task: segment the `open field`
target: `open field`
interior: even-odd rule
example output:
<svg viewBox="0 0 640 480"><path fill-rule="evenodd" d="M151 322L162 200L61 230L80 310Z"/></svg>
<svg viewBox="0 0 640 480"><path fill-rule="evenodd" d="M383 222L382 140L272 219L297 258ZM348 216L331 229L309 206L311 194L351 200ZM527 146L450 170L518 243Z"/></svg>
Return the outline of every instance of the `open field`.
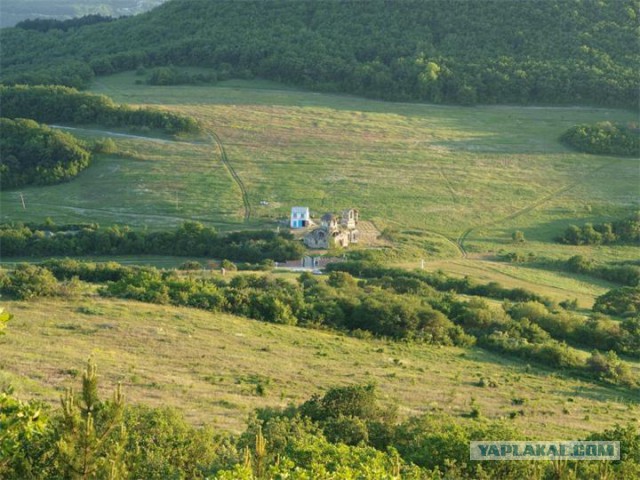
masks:
<svg viewBox="0 0 640 480"><path fill-rule="evenodd" d="M4 306L15 315L0 343L3 352L0 386L13 385L21 398L39 398L55 404L66 386L78 386L80 373L88 356L92 355L97 361L105 394L118 382L122 382L128 402L178 406L193 423L210 423L221 429L240 431L250 410L260 406L283 406L290 402L299 402L332 386L374 381L378 384L386 402L398 402L402 416L422 413L464 415L470 411L470 402L475 399L483 415L490 419L506 418L524 432L538 438L573 438L620 422L637 421L640 406L629 391L574 379L557 372L530 367L481 350L406 344L373 340L361 340L332 333L263 323L231 316L193 310L98 298L88 294L72 300L38 300L30 302L6 302ZM480 377L490 377L499 383L497 388L476 386ZM258 384L264 385L266 394L259 397L256 388ZM508 419L510 412L516 412L515 419Z"/></svg>
<svg viewBox="0 0 640 480"><path fill-rule="evenodd" d="M113 136L118 148L118 155L96 155L92 166L68 183L44 187L30 187L2 193L2 221L41 221L47 216L59 223L83 221L108 225L115 223L126 224L138 227L169 228L190 219L210 224L214 222L222 230L230 223L235 225L242 212L240 192L222 163L217 149L210 143L162 142ZM74 130L75 135L87 139L102 137L92 131ZM20 193L24 197L26 210L22 207Z"/></svg>
<svg viewBox="0 0 640 480"><path fill-rule="evenodd" d="M556 140L568 126L606 119L624 121L636 119L632 112L592 108L456 107L380 102L348 96L319 94L290 89L265 81L227 81L214 86L152 87L134 84L138 77L129 73L99 78L92 90L126 103L158 106L198 117L209 131L219 134L233 166L247 188L254 219L249 225L273 225L274 219L286 216L291 205L309 205L315 215L352 206L405 247L406 256L459 257L456 239L466 234L464 246L470 252L495 252L501 249L533 251L563 257L574 254L576 248L548 243L570 223L609 220L625 214L639 202L640 172L638 160L580 154L568 150ZM192 218L227 229L244 227L241 192L220 160L219 150L205 138L191 143L159 143L147 140L114 138L122 155L97 158L96 164L70 184L24 189L28 211L22 210L17 192L2 192L2 220L40 220L49 215L57 222L97 220L102 223L126 223L154 228ZM584 247L585 253L608 259L633 258L636 249L608 249ZM524 246L511 246L510 235L516 229L523 230L528 241Z"/></svg>

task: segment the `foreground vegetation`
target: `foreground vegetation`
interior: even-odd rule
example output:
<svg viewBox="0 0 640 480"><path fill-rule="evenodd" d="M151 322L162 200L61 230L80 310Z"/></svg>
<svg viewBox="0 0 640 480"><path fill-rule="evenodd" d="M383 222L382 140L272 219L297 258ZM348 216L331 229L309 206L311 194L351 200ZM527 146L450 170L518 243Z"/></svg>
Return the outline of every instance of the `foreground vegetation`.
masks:
<svg viewBox="0 0 640 480"><path fill-rule="evenodd" d="M65 316L66 325L88 330L75 332L64 349L78 357L84 343L100 338L103 348L94 351L101 364L111 365L107 383L113 385L114 377L124 380L110 400L97 385L96 368L91 362L82 375L82 388L77 395L70 391L62 395L62 409L54 410L37 401L22 401L8 389L0 397L0 418L6 427L0 435L0 471L5 478L66 478L70 476L115 475L121 478L165 478L170 475L198 478L272 478L287 474L299 478L398 478L435 479L447 475L457 478L523 478L545 478L553 470L560 479L580 471L580 478L602 478L603 474L625 479L638 474L638 431L633 425L609 427L597 426L635 416L636 402L620 405L621 395L615 392L605 407L610 416L583 416L579 412L588 405L596 412L608 394L599 387L583 387L573 380L482 357L493 364L490 377L479 373L472 382L460 381L468 376L467 362L478 362L477 351L462 356L456 351L342 338L320 332L312 339L288 327L253 327L231 317L214 320L209 315L191 324L200 315L190 310L173 310L180 318L154 320L152 330L163 329L164 342L128 337L125 355L115 355L107 348L124 348L121 335L103 329L91 330L115 312L131 312L113 320L115 329L148 328L141 318L155 316L132 305L123 307L110 302L94 301L94 312L73 313L73 304L48 303L29 320L24 316L38 311L37 304L12 304L19 310L2 348L21 349L22 343L50 339L59 313ZM548 420L562 406L564 421L578 422L567 431L575 439L577 430L599 430L581 438L617 440L622 443L622 463L581 462L560 466L551 463L506 462L468 463L469 440L498 438L523 439L549 435L549 426L532 435L532 417ZM193 428L176 409L132 405L126 398L141 388L154 390L160 404L165 394L170 404L196 407L187 411L201 415L212 406L211 391L219 391L215 404L229 411L238 407L224 398L246 399L264 406L255 411L236 437L211 426ZM309 399L308 383L281 370L287 361L273 348L298 349L296 370L302 362L322 362L327 390ZM193 342L206 342L209 353L197 356L201 370L193 378L203 375L213 381L203 390L199 382L187 390L171 387L170 376L188 366L178 366L189 357L175 354L176 349L190 348L196 354ZM348 371L341 351L348 348L351 359L376 371L389 371L395 375L375 375L382 388L352 382L360 376L352 377L348 386L330 387L332 372ZM429 405L427 415L400 413L387 396L390 387L406 401L408 390L416 394L445 395L445 402L421 400L420 411ZM39 359L25 357L30 349L8 361L41 363L31 374L45 374L50 367ZM70 365L65 385L76 386L81 372L66 360L55 368ZM140 349L153 348L164 368L153 368ZM557 383L580 393L567 401L553 385ZM504 401L504 410L514 413L500 420L490 418ZM271 355L273 360L256 367L255 355ZM325 354L318 360L308 343L317 343ZM199 336L187 339L185 328L196 328ZM218 360L214 348L230 349ZM398 361L387 361L384 353L401 356ZM255 348L266 341L272 346L268 351ZM243 375L243 358L253 377ZM288 393L277 402L277 391L285 388ZM239 384L226 376L238 371ZM283 405L284 398L298 398L294 404ZM230 362L231 371L224 370L219 361ZM232 397L221 393L229 389L239 392ZM449 367L447 373L440 368L444 360ZM297 347L288 336L300 338ZM216 362L213 370L206 368L209 361ZM204 395L201 403L192 404L199 395ZM31 334L22 334L28 324ZM462 400L462 411L454 406Z"/></svg>

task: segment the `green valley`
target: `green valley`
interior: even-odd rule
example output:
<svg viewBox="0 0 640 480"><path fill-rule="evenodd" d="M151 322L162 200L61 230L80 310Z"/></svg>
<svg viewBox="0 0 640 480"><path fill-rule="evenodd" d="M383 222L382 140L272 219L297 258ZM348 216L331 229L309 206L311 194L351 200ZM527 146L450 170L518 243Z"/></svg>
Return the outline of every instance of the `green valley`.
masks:
<svg viewBox="0 0 640 480"><path fill-rule="evenodd" d="M1 29L0 88L2 139L0 157L0 477L11 479L158 479L273 480L614 479L640 478L640 131L638 121L637 1L543 0L536 2L409 0L401 2L170 0L136 4L144 13L120 19L82 14L111 14L125 2L72 2L73 13ZM621 460L596 462L551 458L504 462L470 460L470 441L527 441L576 440L620 442ZM311 225L292 229L293 209L310 212ZM309 233L321 231L327 248L309 242ZM62 13L60 1L47 6Z"/></svg>

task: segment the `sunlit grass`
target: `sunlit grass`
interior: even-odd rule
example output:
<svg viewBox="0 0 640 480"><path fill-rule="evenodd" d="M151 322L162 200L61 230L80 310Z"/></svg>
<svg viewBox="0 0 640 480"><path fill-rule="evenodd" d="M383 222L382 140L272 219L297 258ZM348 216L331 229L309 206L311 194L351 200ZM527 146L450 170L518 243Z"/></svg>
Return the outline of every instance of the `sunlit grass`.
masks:
<svg viewBox="0 0 640 480"><path fill-rule="evenodd" d="M551 242L569 223L608 220L623 215L639 204L640 171L637 159L591 156L570 151L557 141L560 134L571 125L608 119L622 121L634 120L634 113L619 110L586 108L464 107L381 102L344 95L328 95L302 91L266 81L226 81L213 86L152 87L135 83L140 77L127 73L97 79L92 90L126 103L156 106L195 116L205 125L205 132L214 131L222 138L230 160L247 187L254 214L253 222L244 225L241 193L220 161L218 150L203 136L204 145L160 144L148 141L116 138L122 157L98 157L96 164L71 183L52 187L23 189L28 209L23 211L18 192L2 192L2 220L42 219L47 216L63 221L95 218L104 223L129 223L157 228L192 218L227 229L274 224L275 219L287 216L291 205L308 205L314 214L355 206L380 229L415 230L454 239L473 228L465 242L470 251L491 252L504 247L514 229L522 229L531 243L523 248L542 249L555 256L569 250ZM421 240L407 254L449 257L460 254L454 246L441 240L426 248Z"/></svg>
<svg viewBox="0 0 640 480"><path fill-rule="evenodd" d="M19 398L38 398L56 405L65 386L78 386L81 371L89 354L97 361L105 394L117 382L122 382L128 402L176 406L195 424L209 423L223 430L241 431L252 408L300 402L335 385L373 382L378 385L386 403L399 403L401 416L429 413L462 417L469 413L473 397L485 418L506 419L525 433L540 438L573 438L620 423L638 420L638 403L630 391L587 382L504 358L479 349L464 349L351 338L334 333L271 324L202 311L83 296L69 300L40 300L29 302L6 302L4 306L15 315L0 343L3 354L0 386L13 385ZM495 379L498 388L477 386L480 377ZM256 383L264 385L266 396L257 395ZM514 406L513 400L524 399L524 406Z"/></svg>

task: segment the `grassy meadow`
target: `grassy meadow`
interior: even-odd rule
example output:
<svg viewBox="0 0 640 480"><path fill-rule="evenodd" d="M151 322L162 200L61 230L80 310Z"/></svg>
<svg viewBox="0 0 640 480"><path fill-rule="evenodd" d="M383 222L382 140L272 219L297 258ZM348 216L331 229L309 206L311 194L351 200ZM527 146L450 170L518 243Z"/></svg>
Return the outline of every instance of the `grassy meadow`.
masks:
<svg viewBox="0 0 640 480"><path fill-rule="evenodd" d="M118 148L118 155L96 155L92 165L71 182L45 187L35 186L2 193L2 221L40 221L49 216L58 223L95 222L106 225L117 223L130 225L140 228L169 228L190 219L209 224L214 223L223 230L228 223L236 224L242 213L241 193L221 161L219 151L210 143L172 142L113 136ZM74 135L87 140L106 137L93 129L72 131ZM23 209L21 195L26 203Z"/></svg>
<svg viewBox="0 0 640 480"><path fill-rule="evenodd" d="M16 315L0 343L3 352L0 386L13 385L20 398L38 398L55 405L65 387L76 386L88 355L97 361L103 391L106 395L118 381L122 383L128 402L179 407L194 424L206 423L227 431L241 431L248 414L256 407L279 406L300 402L332 386L371 382L378 384L385 403L399 403L401 417L418 414L452 415L464 421L475 401L485 419L504 419L535 438L573 438L619 423L637 420L640 408L630 391L571 378L559 372L531 367L479 349L463 349L358 339L332 333L271 324L195 310L99 298L88 293L74 299L44 299L28 302L8 302L5 306ZM482 387L477 384L482 377L496 381L498 387ZM261 385L265 393L260 396L257 385ZM634 363L633 368L640 371L640 364Z"/></svg>
<svg viewBox="0 0 640 480"><path fill-rule="evenodd" d="M569 224L606 221L624 216L637 207L640 196L640 161L570 152L557 138L568 126L605 120L628 121L636 119L632 112L597 108L489 106L475 107L443 106L381 102L344 95L310 93L267 81L225 81L213 86L152 86L136 84L140 79L133 72L98 78L91 91L108 95L118 102L163 108L197 117L206 129L200 138L177 139L135 138L98 132L99 125L73 132L86 140L109 136L117 143L117 155L97 155L93 165L70 183L0 192L1 221L41 221L48 216L58 223L79 222L117 223L152 229L170 228L186 220L196 220L223 230L275 226L277 219L286 217L292 205L309 205L314 216L355 205L396 248L389 259L400 264L426 259L427 267L525 286L558 299L577 298L585 308L611 285L569 274L543 272L489 261L496 253L513 251L549 258L567 258L578 253L604 262L638 258L639 252L636 246L570 246L552 242ZM247 188L253 218L245 221L241 190L222 161L219 148L207 134L218 133L231 163ZM528 241L514 245L511 233L521 229ZM469 258L462 260L461 241Z"/></svg>
<svg viewBox="0 0 640 480"><path fill-rule="evenodd" d="M0 192L0 221L94 222L157 229L170 229L186 220L195 220L225 230L274 226L295 205L308 205L317 218L325 212L357 206L363 219L372 222L393 249L388 262L408 268L418 268L424 258L425 268L531 290L557 301L576 298L582 311L615 285L589 277L494 261L497 253L515 251L547 258L565 258L579 253L603 262L639 258L638 246L567 246L552 242L571 223L599 222L623 217L639 205L640 167L639 160L587 155L568 150L557 139L566 128L579 123L635 120L634 113L612 109L498 106L466 107L394 103L301 91L267 81L225 81L213 86L152 87L135 83L139 76L128 73L99 78L91 89L123 103L156 107L194 116L205 126L200 138L142 138L150 132L104 132L95 124L73 132L86 141L110 136L118 146L115 154L96 155L93 165L69 183ZM0 369L0 386L13 385L21 398L38 398L55 405L66 386L76 386L88 354L97 360L105 393L121 381L129 402L179 407L194 424L212 424L221 429L240 432L253 408L300 402L335 385L377 382L386 402L398 402L402 416L418 414L453 415L465 421L474 403L487 419L504 419L537 438L570 438L640 418L639 403L630 391L575 378L475 348L466 349L353 338L339 334L263 323L222 314L97 297L90 287L76 298L2 302L15 315L0 343L3 357ZM229 160L246 187L253 216L245 220L242 193L209 135L213 131L221 138ZM158 256L90 258L175 268L187 259ZM510 234L521 229L528 241L514 245ZM481 377L495 379L497 388L477 385ZM640 374L639 362L631 362L636 373ZM294 274L278 274L293 281Z"/></svg>
<svg viewBox="0 0 640 480"><path fill-rule="evenodd" d="M461 255L454 242L463 235L466 250L484 254L512 248L510 236L515 229L523 230L528 241L524 249L556 256L569 256L575 249L548 243L570 223L609 220L625 214L638 204L640 177L639 160L581 154L570 151L558 142L558 136L571 125L605 120L628 121L636 119L632 112L594 108L518 107L501 106L461 107L381 102L343 95L328 95L296 90L266 81L225 81L213 86L137 86L134 72L98 78L91 91L107 94L119 102L156 106L194 116L221 138L229 158L247 188L254 217L249 226L269 224L286 215L292 205L308 205L315 215L356 205L364 218L372 221L393 240L408 247L404 253L412 256L451 257ZM18 192L2 192L2 220L41 219L49 215L58 222L96 219L103 223L126 223L154 228L191 218L224 228L243 228L242 195L220 160L219 150L206 138L173 143L115 137L120 154L99 157L94 166L66 185L23 189L28 209L23 211ZM634 249L616 249L615 253L589 247L588 253L615 259L633 257Z"/></svg>

